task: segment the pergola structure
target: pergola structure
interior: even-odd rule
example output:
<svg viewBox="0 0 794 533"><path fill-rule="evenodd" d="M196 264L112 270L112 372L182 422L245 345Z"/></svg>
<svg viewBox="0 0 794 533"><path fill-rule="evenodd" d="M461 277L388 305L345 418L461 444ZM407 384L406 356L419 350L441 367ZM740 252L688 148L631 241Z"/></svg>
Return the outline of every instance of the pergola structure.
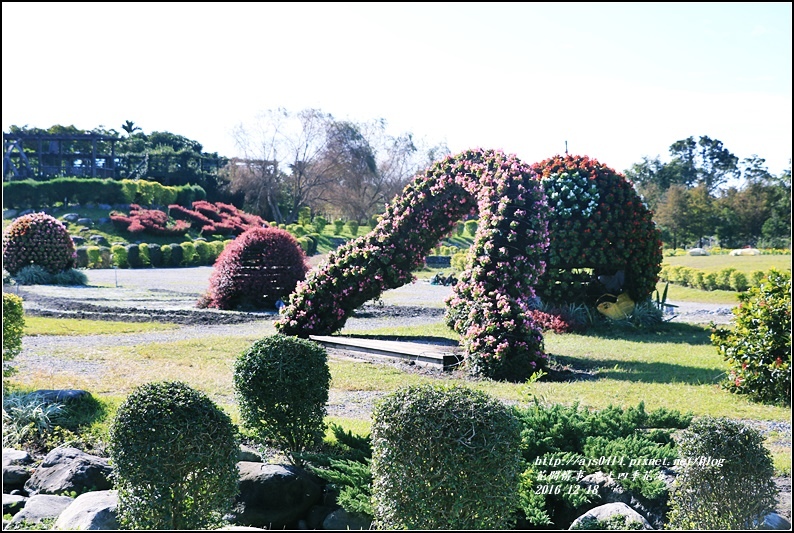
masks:
<svg viewBox="0 0 794 533"><path fill-rule="evenodd" d="M117 159L115 152L115 143L121 140L117 137L97 134L4 134L3 180L10 180L64 176L82 176L96 178L116 178Z"/></svg>

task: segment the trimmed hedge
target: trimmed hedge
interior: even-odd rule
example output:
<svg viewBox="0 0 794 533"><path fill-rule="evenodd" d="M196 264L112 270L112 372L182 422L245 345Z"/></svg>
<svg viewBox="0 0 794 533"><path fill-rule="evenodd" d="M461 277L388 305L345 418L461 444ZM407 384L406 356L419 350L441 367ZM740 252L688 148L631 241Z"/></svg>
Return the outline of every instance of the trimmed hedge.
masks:
<svg viewBox="0 0 794 533"><path fill-rule="evenodd" d="M22 351L22 338L24 334L24 327L25 323L24 318L23 301L21 297L9 293L3 292L3 314L2 318L3 328L3 337L2 341L3 353L3 375L4 377L12 373L11 369L5 365L15 358Z"/></svg>
<svg viewBox="0 0 794 533"><path fill-rule="evenodd" d="M44 213L33 213L19 217L12 221L3 233L3 268L13 275L26 266L39 265L52 275L74 267L76 253L74 244L65 226L58 220L51 216Z"/></svg>
<svg viewBox="0 0 794 533"><path fill-rule="evenodd" d="M376 525L380 529L458 530L507 529L513 527L518 503L517 487L522 466L520 450L520 424L511 410L498 400L482 392L459 386L420 385L402 388L383 399L373 413L372 436L373 452L371 465L373 481L372 491Z"/></svg>

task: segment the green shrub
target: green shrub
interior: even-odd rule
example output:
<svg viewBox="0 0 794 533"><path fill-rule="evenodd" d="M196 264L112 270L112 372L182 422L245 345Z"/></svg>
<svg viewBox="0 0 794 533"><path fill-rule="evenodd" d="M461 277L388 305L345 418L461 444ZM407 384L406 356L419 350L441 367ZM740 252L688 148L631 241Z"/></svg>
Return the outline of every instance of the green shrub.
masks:
<svg viewBox="0 0 794 533"><path fill-rule="evenodd" d="M142 267L147 267L152 265L149 251L150 249L150 245L146 243L141 243L139 246L139 252L140 262Z"/></svg>
<svg viewBox="0 0 794 533"><path fill-rule="evenodd" d="M214 241L209 243L212 249L212 259L209 264L214 264L215 260L218 258L225 248L226 244L224 241Z"/></svg>
<svg viewBox="0 0 794 533"><path fill-rule="evenodd" d="M254 430L261 439L272 442L283 449L292 462L301 464L298 454L321 443L325 429L324 420L331 378L325 349L318 344L308 340L276 334L264 338L256 342L236 360L234 372L234 383L240 406L241 418L246 426Z"/></svg>
<svg viewBox="0 0 794 533"><path fill-rule="evenodd" d="M86 253L88 261L88 268L102 268L102 259L100 247L96 246L88 246L86 249Z"/></svg>
<svg viewBox="0 0 794 533"><path fill-rule="evenodd" d="M11 275L15 275L22 268L31 265L38 265L51 274L74 267L75 247L67 229L60 221L51 216L44 213L33 213L16 218L12 221L3 233L3 266Z"/></svg>
<svg viewBox="0 0 794 533"><path fill-rule="evenodd" d="M49 285L53 283L53 275L42 267L38 265L29 265L20 269L13 278L18 285Z"/></svg>
<svg viewBox="0 0 794 533"><path fill-rule="evenodd" d="M765 272L758 270L751 272L750 279L750 286L758 286L761 282L762 279L766 276Z"/></svg>
<svg viewBox="0 0 794 533"><path fill-rule="evenodd" d="M457 271L462 271L465 269L468 256L468 252L458 252L453 255L451 259L451 267Z"/></svg>
<svg viewBox="0 0 794 533"><path fill-rule="evenodd" d="M733 329L712 327L711 341L729 366L729 372L724 387L733 392L747 395L753 400L766 403L782 403L791 405L791 276L772 269L760 284L739 295L740 305L732 310L735 316Z"/></svg>
<svg viewBox="0 0 794 533"><path fill-rule="evenodd" d="M705 276L705 272L700 270L696 270L692 278L691 285L689 285L693 287L702 290L706 290Z"/></svg>
<svg viewBox="0 0 794 533"><path fill-rule="evenodd" d="M38 395L18 392L12 392L3 394L3 418L2 423L3 447L30 447L41 448L64 413L64 405L56 402L44 402Z"/></svg>
<svg viewBox="0 0 794 533"><path fill-rule="evenodd" d="M162 266L167 267L172 266L171 261L171 246L166 244L161 246Z"/></svg>
<svg viewBox="0 0 794 533"><path fill-rule="evenodd" d="M346 223L346 227L350 233L353 237L357 236L359 228L359 223L355 220L351 220Z"/></svg>
<svg viewBox="0 0 794 533"><path fill-rule="evenodd" d="M195 265L198 258L198 254L196 252L196 248L194 242L183 242L179 244L183 251L183 259L181 264L185 266L191 266Z"/></svg>
<svg viewBox="0 0 794 533"><path fill-rule="evenodd" d="M195 242L195 252L198 257L198 264L203 265L208 265L212 264L212 250L208 242L199 240Z"/></svg>
<svg viewBox="0 0 794 533"><path fill-rule="evenodd" d="M239 451L235 428L230 419L204 394L180 382L147 383L135 389L119 407L110 429L110 457L114 467L115 487L118 491L118 519L124 529L211 529L220 526L223 514L230 509L237 491L238 475L236 464Z"/></svg>
<svg viewBox="0 0 794 533"><path fill-rule="evenodd" d="M326 226L328 225L328 220L321 216L315 216L312 222L314 232L321 234Z"/></svg>
<svg viewBox="0 0 794 533"><path fill-rule="evenodd" d="M464 224L466 232L469 236L474 237L476 234L477 229L478 225L478 221L476 220L469 220L464 223Z"/></svg>
<svg viewBox="0 0 794 533"><path fill-rule="evenodd" d="M737 270L732 267L727 267L720 270L717 274L716 283L717 289L722 290L732 290L731 283L730 284L731 275Z"/></svg>
<svg viewBox="0 0 794 533"><path fill-rule="evenodd" d="M11 368L6 365L21 352L25 325L24 318L23 301L21 297L9 293L3 292L3 313L2 317L3 329L3 336L2 340L3 352L3 375L5 376L13 372Z"/></svg>
<svg viewBox="0 0 794 533"><path fill-rule="evenodd" d="M679 442L680 459L681 467L671 492L667 529L721 530L726 529L754 529L766 514L774 510L776 502L776 489L772 478L774 473L773 463L768 451L763 445L763 438L758 431L739 422L727 419L704 417L693 422L689 430L684 432Z"/></svg>
<svg viewBox="0 0 794 533"><path fill-rule="evenodd" d="M300 208L298 214L298 225L305 227L310 225L312 217L311 214L311 209L309 206L305 206Z"/></svg>
<svg viewBox="0 0 794 533"><path fill-rule="evenodd" d="M704 286L705 290L710 291L717 290L718 286L718 276L716 272L709 272L704 275Z"/></svg>
<svg viewBox="0 0 794 533"><path fill-rule="evenodd" d="M516 489L521 468L519 423L512 411L499 401L482 392L459 386L418 385L402 388L386 397L373 412L372 436L373 448L372 468L373 484L373 502L377 527L385 529L505 529L513 526L518 503Z"/></svg>
<svg viewBox="0 0 794 533"><path fill-rule="evenodd" d="M636 530L643 530L643 524L639 521L632 519L628 516L620 514L614 514L605 519L600 519L590 518L584 519L575 526L570 527L571 530L615 530L619 531Z"/></svg>
<svg viewBox="0 0 794 533"><path fill-rule="evenodd" d="M731 272L730 279L730 283L731 289L738 292L742 292L746 291L749 287L749 283L747 277L743 272L739 271Z"/></svg>
<svg viewBox="0 0 794 533"><path fill-rule="evenodd" d="M54 285L69 286L84 286L88 284L88 280L86 274L80 270L70 269L55 274L52 278L52 282Z"/></svg>
<svg viewBox="0 0 794 533"><path fill-rule="evenodd" d="M456 224L455 231L457 236L461 237L464 235L465 229L465 225L463 222L459 222Z"/></svg>
<svg viewBox="0 0 794 533"><path fill-rule="evenodd" d="M113 266L120 268L129 268L127 250L125 246L121 245L114 245L109 249L111 250L112 262Z"/></svg>
<svg viewBox="0 0 794 533"><path fill-rule="evenodd" d="M80 246L76 248L75 264L75 268L89 268L89 262L87 250L87 246Z"/></svg>
<svg viewBox="0 0 794 533"><path fill-rule="evenodd" d="M344 221L340 219L338 219L334 221L334 235L341 235L342 232L345 225Z"/></svg>
<svg viewBox="0 0 794 533"><path fill-rule="evenodd" d="M164 260L163 253L161 245L155 244L150 244L148 247L148 255L151 266L155 268L159 268L164 266Z"/></svg>
<svg viewBox="0 0 794 533"><path fill-rule="evenodd" d="M561 404L545 405L536 400L534 404L517 410L522 429L522 454L527 467L523 474L519 489L521 508L528 521L536 527L555 523L557 527L568 527L567 523L559 523L564 515L569 515L597 497L577 484L576 477L565 477L580 471L585 475L601 471L612 475L623 489L652 500L663 499L666 489L660 478L660 466L653 466L653 462L672 464L677 456L672 439L672 430L689 427L692 416L663 408L646 413L643 402L636 407L623 408L611 406L595 412L581 407L577 403L569 407ZM637 464L599 464L600 458L621 456L641 461ZM543 494L537 494L540 486L553 488ZM634 472L641 475L635 478Z"/></svg>
<svg viewBox="0 0 794 533"><path fill-rule="evenodd" d="M180 267L185 265L185 251L183 247L178 243L172 243L168 245L170 249L170 256L168 266L175 267Z"/></svg>
<svg viewBox="0 0 794 533"><path fill-rule="evenodd" d="M140 246L134 243L125 246L127 258L127 263L130 268L141 268L143 264L141 257Z"/></svg>

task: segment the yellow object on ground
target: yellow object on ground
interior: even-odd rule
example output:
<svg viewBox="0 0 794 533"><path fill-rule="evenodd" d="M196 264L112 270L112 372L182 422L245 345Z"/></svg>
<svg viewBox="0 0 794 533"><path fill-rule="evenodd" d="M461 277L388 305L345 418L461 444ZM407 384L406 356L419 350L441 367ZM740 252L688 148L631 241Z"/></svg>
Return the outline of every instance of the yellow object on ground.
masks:
<svg viewBox="0 0 794 533"><path fill-rule="evenodd" d="M615 320L619 320L627 318L634 310L635 306L635 302L629 297L627 293L622 293L617 297L615 302L606 301L597 305L597 310L609 318Z"/></svg>

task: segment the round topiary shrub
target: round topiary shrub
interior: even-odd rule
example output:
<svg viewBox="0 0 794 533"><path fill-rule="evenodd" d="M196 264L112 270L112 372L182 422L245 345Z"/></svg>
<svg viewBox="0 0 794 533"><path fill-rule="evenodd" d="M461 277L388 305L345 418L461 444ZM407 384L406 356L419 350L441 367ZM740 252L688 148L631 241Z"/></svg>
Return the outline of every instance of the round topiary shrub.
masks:
<svg viewBox="0 0 794 533"><path fill-rule="evenodd" d="M756 430L739 422L722 418L704 417L693 422L688 430L684 432L678 444L681 468L671 491L667 528L672 529L722 530L731 529L755 529L767 513L774 511L776 500L776 488L773 480L774 468L769 452L763 445L763 436Z"/></svg>
<svg viewBox="0 0 794 533"><path fill-rule="evenodd" d="M520 449L520 423L511 410L499 401L482 392L458 386L420 385L403 388L386 397L374 410L371 434L372 444L373 504L377 528L386 529L468 530L487 529L508 529L513 526L518 505L518 485L522 464Z"/></svg>
<svg viewBox="0 0 794 533"><path fill-rule="evenodd" d="M235 428L230 419L204 394L180 382L147 383L135 389L119 407L110 429L110 457L114 467L115 487L118 491L118 517L123 529L213 529L221 525L222 515L230 509L237 491L238 473L236 466L239 449Z"/></svg>
<svg viewBox="0 0 794 533"><path fill-rule="evenodd" d="M235 365L234 376L235 389L238 396L242 420L263 439L281 447L293 462L299 463L298 454L318 444L324 436L326 407L331 378L325 349L317 343L308 340L277 334L260 339L238 358Z"/></svg>
<svg viewBox="0 0 794 533"><path fill-rule="evenodd" d="M586 303L593 305L599 297L606 293L626 292L635 303L648 299L655 289L662 262L662 243L660 233L652 219L652 215L630 183L623 175L587 156L559 155L531 166L540 175L551 211L549 219L549 244L546 262L547 267L536 288L536 293L545 304L556 305L575 303ZM603 287L600 282L607 277L616 281Z"/></svg>
<svg viewBox="0 0 794 533"><path fill-rule="evenodd" d="M44 213L33 213L19 217L12 222L3 234L3 261L4 267L12 276L24 267L31 265L39 265L51 274L72 268L75 263L76 254L74 244L65 226L59 221L53 217Z"/></svg>
<svg viewBox="0 0 794 533"><path fill-rule="evenodd" d="M740 305L732 310L735 316L733 329L712 327L711 341L731 369L723 386L732 392L748 395L753 401L791 405L791 324L791 275L772 269L758 285L739 295Z"/></svg>
<svg viewBox="0 0 794 533"><path fill-rule="evenodd" d="M185 251L180 243L172 243L167 245L170 250L169 261L168 266L173 267L180 267L184 266L185 259L184 255Z"/></svg>
<svg viewBox="0 0 794 533"><path fill-rule="evenodd" d="M198 305L221 309L273 309L278 299L285 299L294 290L298 282L304 279L308 270L305 260L305 254L294 237L284 230L270 227L249 229L234 240L219 256L210 279L209 291Z"/></svg>

